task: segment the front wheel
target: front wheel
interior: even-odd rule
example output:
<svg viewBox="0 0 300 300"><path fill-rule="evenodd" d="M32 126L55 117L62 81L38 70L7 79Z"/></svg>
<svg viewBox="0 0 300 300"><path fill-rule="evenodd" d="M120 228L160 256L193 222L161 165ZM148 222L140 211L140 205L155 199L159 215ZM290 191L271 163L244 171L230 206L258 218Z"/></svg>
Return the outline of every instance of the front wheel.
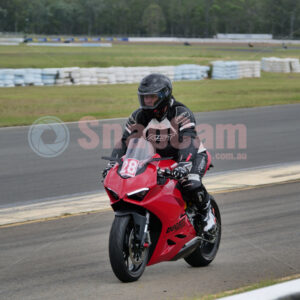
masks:
<svg viewBox="0 0 300 300"><path fill-rule="evenodd" d="M188 256L184 258L187 263L194 267L206 266L212 262L217 254L220 243L221 237L221 217L220 212L218 206L216 202L212 196L210 196L210 199L213 212L216 218L217 224L217 233L214 242L202 241L199 247L193 252Z"/></svg>
<svg viewBox="0 0 300 300"><path fill-rule="evenodd" d="M132 282L138 280L143 273L147 263L149 250L148 248L140 248L139 245L135 239L135 228L134 224L133 219L130 215L121 216L115 217L111 228L109 240L109 254L111 266L116 277L123 282Z"/></svg>

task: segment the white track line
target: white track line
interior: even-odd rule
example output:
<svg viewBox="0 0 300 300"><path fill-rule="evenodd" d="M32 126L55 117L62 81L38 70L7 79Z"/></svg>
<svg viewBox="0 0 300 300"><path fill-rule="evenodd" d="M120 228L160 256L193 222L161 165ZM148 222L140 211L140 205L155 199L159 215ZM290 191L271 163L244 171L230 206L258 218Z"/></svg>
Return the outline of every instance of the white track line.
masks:
<svg viewBox="0 0 300 300"><path fill-rule="evenodd" d="M76 214L109 209L110 207L107 195L103 193L97 193L93 194L79 194L66 198L67 197L44 199L25 204L16 205L12 207L4 207L0 208L0 225L4 225L48 218L58 217L67 214ZM285 182L299 180L300 178L300 161L294 163L273 165L264 167L238 170L204 178L203 181L209 192L215 193L218 192L226 192L235 190L253 188L258 186Z"/></svg>
<svg viewBox="0 0 300 300"><path fill-rule="evenodd" d="M288 299L295 299L290 296L298 294L297 295L299 296L300 290L300 279L295 279L297 280L293 280L286 282L263 288L240 294L221 298L219 299L230 300L251 300L255 299L260 300L265 300Z"/></svg>

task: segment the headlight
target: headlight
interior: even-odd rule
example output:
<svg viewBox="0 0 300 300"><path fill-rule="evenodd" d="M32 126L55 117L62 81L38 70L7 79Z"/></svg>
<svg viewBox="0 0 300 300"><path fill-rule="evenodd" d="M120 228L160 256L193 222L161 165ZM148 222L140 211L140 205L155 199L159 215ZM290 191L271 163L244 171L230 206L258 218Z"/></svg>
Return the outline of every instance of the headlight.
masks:
<svg viewBox="0 0 300 300"><path fill-rule="evenodd" d="M144 188L137 190L127 194L127 197L130 199L138 201L142 201L148 192L149 190L149 188Z"/></svg>
<svg viewBox="0 0 300 300"><path fill-rule="evenodd" d="M115 200L119 200L119 197L117 193L116 193L112 190L108 188L105 189L108 191L109 195L111 195L113 199L114 198Z"/></svg>

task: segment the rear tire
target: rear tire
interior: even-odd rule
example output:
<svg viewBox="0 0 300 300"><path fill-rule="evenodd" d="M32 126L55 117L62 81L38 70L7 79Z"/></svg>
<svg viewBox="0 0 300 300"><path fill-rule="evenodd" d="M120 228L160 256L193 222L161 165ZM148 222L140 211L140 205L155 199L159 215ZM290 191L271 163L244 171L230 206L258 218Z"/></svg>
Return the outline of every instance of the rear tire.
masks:
<svg viewBox="0 0 300 300"><path fill-rule="evenodd" d="M221 217L220 212L218 206L216 202L212 196L210 196L211 205L213 209L217 221L218 227L218 231L217 236L214 242L213 243L205 242L203 241L197 249L188 256L184 258L187 263L194 267L197 267L206 266L212 262L216 256L220 244L221 238Z"/></svg>
<svg viewBox="0 0 300 300"><path fill-rule="evenodd" d="M130 215L115 217L111 228L109 240L109 256L112 269L114 273L119 280L123 282L132 282L138 280L143 273L147 263L149 250L148 248L144 248L143 250L137 249L136 244L134 241L134 229L135 231L133 220Z"/></svg>

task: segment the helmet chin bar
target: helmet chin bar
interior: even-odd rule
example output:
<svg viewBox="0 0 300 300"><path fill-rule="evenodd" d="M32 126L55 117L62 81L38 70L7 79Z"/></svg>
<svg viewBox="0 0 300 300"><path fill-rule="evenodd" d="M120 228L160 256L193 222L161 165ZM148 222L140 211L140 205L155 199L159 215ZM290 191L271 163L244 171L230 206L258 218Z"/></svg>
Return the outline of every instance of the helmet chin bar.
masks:
<svg viewBox="0 0 300 300"><path fill-rule="evenodd" d="M168 108L170 107L171 101L169 100L162 99L158 102L160 103L154 107L145 106L143 102L143 100L140 95L139 96L141 107L151 118L155 118L156 119L160 122L165 119L166 115L167 117Z"/></svg>
<svg viewBox="0 0 300 300"><path fill-rule="evenodd" d="M159 121L162 121L166 116L167 115L168 105L165 106L160 109L157 109L153 110L154 117Z"/></svg>

